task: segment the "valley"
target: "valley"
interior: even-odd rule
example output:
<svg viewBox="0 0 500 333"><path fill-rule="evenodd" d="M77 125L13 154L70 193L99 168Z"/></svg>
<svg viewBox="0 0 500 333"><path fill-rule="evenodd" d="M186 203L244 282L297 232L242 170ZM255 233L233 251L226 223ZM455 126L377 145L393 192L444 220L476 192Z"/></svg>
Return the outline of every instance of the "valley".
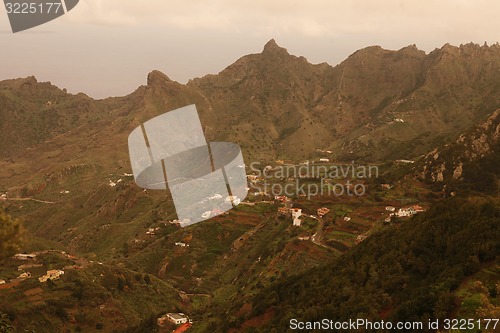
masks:
<svg viewBox="0 0 500 333"><path fill-rule="evenodd" d="M2 250L0 276L0 309L18 331L55 332L159 332L176 330L178 325L158 325L157 320L168 313L185 314L191 320L187 332L284 332L289 318L316 319L334 315L339 318L429 319L449 316L498 317L499 245L499 172L498 153L500 93L500 46L468 44L457 47L448 44L427 54L412 45L394 52L373 46L357 51L339 65L311 64L303 57L293 56L271 39L261 53L244 56L217 75L209 75L180 84L157 70L148 75L147 83L127 96L95 100L82 93L74 95L33 77L0 81L0 210L21 222L24 231L15 246ZM141 190L135 183L128 154L127 139L130 132L148 119L189 104L196 104L207 140L236 142L243 150L249 189L248 197L232 210L186 228L180 227L170 191ZM37 259L25 266L14 254L35 254Z"/></svg>

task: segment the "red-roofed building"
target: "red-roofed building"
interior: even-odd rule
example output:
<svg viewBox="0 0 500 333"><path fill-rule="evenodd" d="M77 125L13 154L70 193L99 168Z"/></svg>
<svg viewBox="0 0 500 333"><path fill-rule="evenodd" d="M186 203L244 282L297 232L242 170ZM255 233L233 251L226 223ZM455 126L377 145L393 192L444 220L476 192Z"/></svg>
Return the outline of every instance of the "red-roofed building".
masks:
<svg viewBox="0 0 500 333"><path fill-rule="evenodd" d="M187 331L192 325L192 324L188 322L186 323L185 323L179 327L173 332L175 333L182 333Z"/></svg>
<svg viewBox="0 0 500 333"><path fill-rule="evenodd" d="M325 207L321 207L323 208L319 208L317 211L318 216L321 217L329 213L330 211L331 210Z"/></svg>

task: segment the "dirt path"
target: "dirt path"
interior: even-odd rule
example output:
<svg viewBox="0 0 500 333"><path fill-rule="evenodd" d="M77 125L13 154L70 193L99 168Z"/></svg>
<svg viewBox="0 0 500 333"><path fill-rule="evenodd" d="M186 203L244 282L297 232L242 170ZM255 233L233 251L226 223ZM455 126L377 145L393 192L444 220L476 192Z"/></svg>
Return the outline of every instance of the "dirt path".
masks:
<svg viewBox="0 0 500 333"><path fill-rule="evenodd" d="M319 217L317 218L318 222L318 228L315 234L311 237L311 241L315 244L324 248L329 249L335 250L335 249L323 243L322 242L324 235L324 221L323 217Z"/></svg>
<svg viewBox="0 0 500 333"><path fill-rule="evenodd" d="M41 200L33 198L8 198L7 201L33 201L41 203L50 204L56 204L56 202L53 202Z"/></svg>

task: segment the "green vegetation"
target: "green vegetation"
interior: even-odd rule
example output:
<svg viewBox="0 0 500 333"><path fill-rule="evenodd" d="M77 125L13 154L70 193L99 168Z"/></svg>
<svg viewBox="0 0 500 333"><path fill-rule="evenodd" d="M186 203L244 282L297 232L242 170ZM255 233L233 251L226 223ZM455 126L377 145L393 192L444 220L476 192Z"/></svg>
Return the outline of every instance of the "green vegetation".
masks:
<svg viewBox="0 0 500 333"><path fill-rule="evenodd" d="M432 318L448 318L460 308L461 295L457 292L463 280L481 271L483 267L498 264L500 229L500 204L492 199L476 197L470 199L454 198L436 204L427 212L396 228L387 229L376 234L339 259L324 266L313 269L299 276L290 277L270 286L253 298L252 318L273 311L272 321L255 332L285 331L290 318L310 321L325 318L334 318L338 320L361 317L374 320L383 316L388 320L424 320ZM462 307L476 309L479 303L477 295L465 297Z"/></svg>
<svg viewBox="0 0 500 333"><path fill-rule="evenodd" d="M0 263L5 259L15 254L19 250L21 246L21 242L22 230L19 221L6 214L4 210L0 208Z"/></svg>
<svg viewBox="0 0 500 333"><path fill-rule="evenodd" d="M498 315L498 199L484 199L481 195L499 196L499 162L496 123L484 130L484 119L499 107L500 48L474 45L447 46L427 54L411 46L395 52L371 47L356 52L338 66L313 65L269 41L262 53L243 57L217 75L209 75L182 85L156 71L149 74L147 84L127 96L96 101L82 94L73 95L34 78L0 81L0 194L7 213L22 222L27 231L22 244L19 222L0 212L0 277L9 283L0 289L0 328L46 332L77 331L154 332L156 318L167 310L190 313L196 321L192 332L226 332L232 327L241 331L282 332L290 315L301 319L366 317L410 320L452 316L489 316ZM335 163L372 163L381 165L381 178L367 180L368 194L362 198L293 197L293 205L311 215L320 207L330 208L322 231L316 219L304 218L301 228L292 226L290 218L277 217L278 203L241 205L229 213L184 229L168 222L177 218L169 191L145 191L133 184L126 138L139 124L164 112L193 103L197 105L208 140L236 142L242 147L247 165L258 160L276 166L278 159L289 159L295 163L326 157ZM435 147L451 143L470 126L481 124L472 139L466 135L462 145L452 144L435 159L431 153L427 172L433 172L446 162L445 181L432 186L435 192L411 177L411 173L424 175L419 163L398 164L395 159L417 159ZM426 213L409 220L381 224L388 215L384 205L400 206L412 203L424 205L452 193L458 197L436 204ZM26 252L56 249L75 255L63 258L51 252L38 256L42 267L29 267L33 277L17 282L19 262L8 258L17 251ZM48 270L68 267L63 278L42 284L36 279ZM462 179L451 180L459 161L464 161ZM319 184L319 178L299 179L300 184ZM299 236L315 235L319 238L299 241ZM356 246L358 235L368 238ZM475 155L469 162L461 158ZM386 183L395 187L381 188Z"/></svg>

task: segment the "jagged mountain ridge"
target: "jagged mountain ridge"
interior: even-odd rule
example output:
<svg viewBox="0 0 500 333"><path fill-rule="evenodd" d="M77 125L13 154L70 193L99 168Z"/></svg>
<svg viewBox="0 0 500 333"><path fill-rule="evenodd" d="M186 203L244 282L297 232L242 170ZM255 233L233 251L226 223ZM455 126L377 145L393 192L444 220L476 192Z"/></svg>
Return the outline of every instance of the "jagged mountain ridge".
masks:
<svg viewBox="0 0 500 333"><path fill-rule="evenodd" d="M420 177L433 182L442 183L446 183L463 180L464 168L468 168L473 163L492 156L499 153L500 141L500 109L489 116L486 121L480 124L460 135L456 141L435 149L426 155L419 167L421 171Z"/></svg>
<svg viewBox="0 0 500 333"><path fill-rule="evenodd" d="M239 143L250 158L268 157L301 159L314 156L316 149L333 149L337 158L380 160L388 158L415 157L456 136L500 107L500 45L484 46L469 44L458 47L446 45L427 55L412 45L397 51L390 51L374 46L357 51L336 67L327 64L311 65L305 58L292 56L272 40L266 44L262 53L244 56L218 74L195 79L183 86L157 71L150 72L147 84L126 97L95 101L81 94L73 96L32 78L0 82L0 97L3 120L1 142L4 148L0 155L5 156L51 139L56 135L78 136L78 128L93 125L99 137L116 131L109 126L122 128L114 143L123 146L128 131L143 121L177 107L196 103L209 139L228 140Z"/></svg>

